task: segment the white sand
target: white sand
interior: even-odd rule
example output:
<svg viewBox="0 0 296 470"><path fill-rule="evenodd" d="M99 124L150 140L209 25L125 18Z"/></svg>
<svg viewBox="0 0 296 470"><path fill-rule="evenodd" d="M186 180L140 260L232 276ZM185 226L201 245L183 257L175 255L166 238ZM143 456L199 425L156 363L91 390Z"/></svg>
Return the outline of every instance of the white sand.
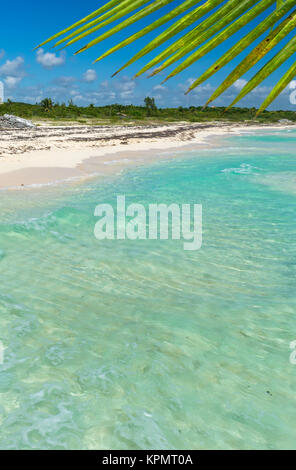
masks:
<svg viewBox="0 0 296 470"><path fill-rule="evenodd" d="M177 156L172 149L179 149L187 145L211 145L211 136L220 136L233 133L249 132L253 130L286 128L292 126L250 126L234 124L221 123L199 124L182 123L169 125L140 127L106 126L93 128L84 126L58 127L39 127L35 130L25 131L16 130L10 131L0 131L1 138L0 145L0 188L12 188L29 187L33 185L64 181L72 178L83 179L96 175L106 175L117 174L125 168L134 165L170 157L163 151L172 150L171 157Z"/></svg>

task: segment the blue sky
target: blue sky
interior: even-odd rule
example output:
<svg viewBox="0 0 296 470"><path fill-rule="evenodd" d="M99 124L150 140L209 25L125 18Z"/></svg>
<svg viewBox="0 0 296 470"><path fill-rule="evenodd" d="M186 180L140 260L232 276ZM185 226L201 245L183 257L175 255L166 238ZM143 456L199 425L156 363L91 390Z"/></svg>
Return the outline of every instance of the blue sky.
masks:
<svg viewBox="0 0 296 470"><path fill-rule="evenodd" d="M15 0L12 4L2 1L1 10L0 51L0 80L5 84L5 99L35 103L46 97L50 97L56 101L66 102L70 99L81 106L91 104L102 105L114 103L132 104L141 104L145 96L154 96L159 106L179 106L202 105L225 76L241 60L242 56L236 59L208 81L187 96L183 94L190 83L215 61L218 53L224 52L242 33L241 31L207 56L161 87L160 83L165 76L158 76L148 80L146 75L133 81L133 74L140 69L147 59L142 59L113 79L110 78L113 72L146 44L155 34L150 35L108 57L103 61L95 65L91 63L105 50L135 31L135 27L124 30L114 37L77 56L72 55L78 49L77 44L62 53L53 51L46 47L38 51L32 51L33 47L49 36L80 19L99 7L105 1L91 0L44 0L40 2ZM258 106L262 101L287 65L284 65L250 95L240 102L241 106ZM217 100L214 104L218 106L229 104L244 82L240 81ZM286 90L272 105L272 109L294 109L289 100L290 90ZM156 19L168 8L164 8L140 23L141 27L146 25L150 18ZM259 20L256 20L242 31L244 35ZM183 0L175 0L172 5L178 6ZM252 72L243 79L251 78ZM84 45L85 41L78 44Z"/></svg>

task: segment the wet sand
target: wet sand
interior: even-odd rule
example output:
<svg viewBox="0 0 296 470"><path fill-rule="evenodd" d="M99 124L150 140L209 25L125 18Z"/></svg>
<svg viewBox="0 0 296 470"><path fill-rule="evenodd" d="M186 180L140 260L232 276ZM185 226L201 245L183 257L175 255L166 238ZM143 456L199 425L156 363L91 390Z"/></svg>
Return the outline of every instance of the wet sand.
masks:
<svg viewBox="0 0 296 470"><path fill-rule="evenodd" d="M271 126L246 125L216 122L210 123L182 123L162 125L132 126L101 126L97 127L83 126L56 126L48 127L43 125L34 129L24 130L0 129L0 189L28 188L33 186L49 184L72 180L83 180L90 177L113 175L117 174L129 166L142 164L165 158L172 158L177 155L173 151L186 146L214 145L211 137L254 130L287 128L292 126L275 125ZM170 155L166 154L169 149Z"/></svg>

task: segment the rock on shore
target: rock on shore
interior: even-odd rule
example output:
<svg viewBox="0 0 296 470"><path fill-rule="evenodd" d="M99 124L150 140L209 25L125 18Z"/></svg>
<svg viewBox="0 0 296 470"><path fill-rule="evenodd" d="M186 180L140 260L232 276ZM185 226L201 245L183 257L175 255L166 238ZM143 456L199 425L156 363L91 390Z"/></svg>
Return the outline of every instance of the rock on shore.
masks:
<svg viewBox="0 0 296 470"><path fill-rule="evenodd" d="M13 115L6 114L2 116L0 116L0 129L3 128L8 129L6 128L11 128L11 129L15 128L18 129L33 128L37 127L33 123L32 121L24 119L18 117Z"/></svg>

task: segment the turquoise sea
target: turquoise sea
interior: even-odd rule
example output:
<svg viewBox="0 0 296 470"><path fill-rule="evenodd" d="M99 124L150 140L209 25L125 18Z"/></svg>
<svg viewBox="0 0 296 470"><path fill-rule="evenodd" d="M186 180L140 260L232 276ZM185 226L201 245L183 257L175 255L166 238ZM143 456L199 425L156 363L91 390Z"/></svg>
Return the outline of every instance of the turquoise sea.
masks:
<svg viewBox="0 0 296 470"><path fill-rule="evenodd" d="M296 366L290 363L290 343L296 339L296 131L284 130L227 137L208 148L184 151L179 158L135 168L107 181L92 180L85 184L0 193L0 340L5 348L3 363L0 367L0 449L296 449ZM94 236L94 209L99 202L115 204L117 195L125 195L128 203L187 203L203 205L203 245L200 251L184 251L182 241L97 241Z"/></svg>

